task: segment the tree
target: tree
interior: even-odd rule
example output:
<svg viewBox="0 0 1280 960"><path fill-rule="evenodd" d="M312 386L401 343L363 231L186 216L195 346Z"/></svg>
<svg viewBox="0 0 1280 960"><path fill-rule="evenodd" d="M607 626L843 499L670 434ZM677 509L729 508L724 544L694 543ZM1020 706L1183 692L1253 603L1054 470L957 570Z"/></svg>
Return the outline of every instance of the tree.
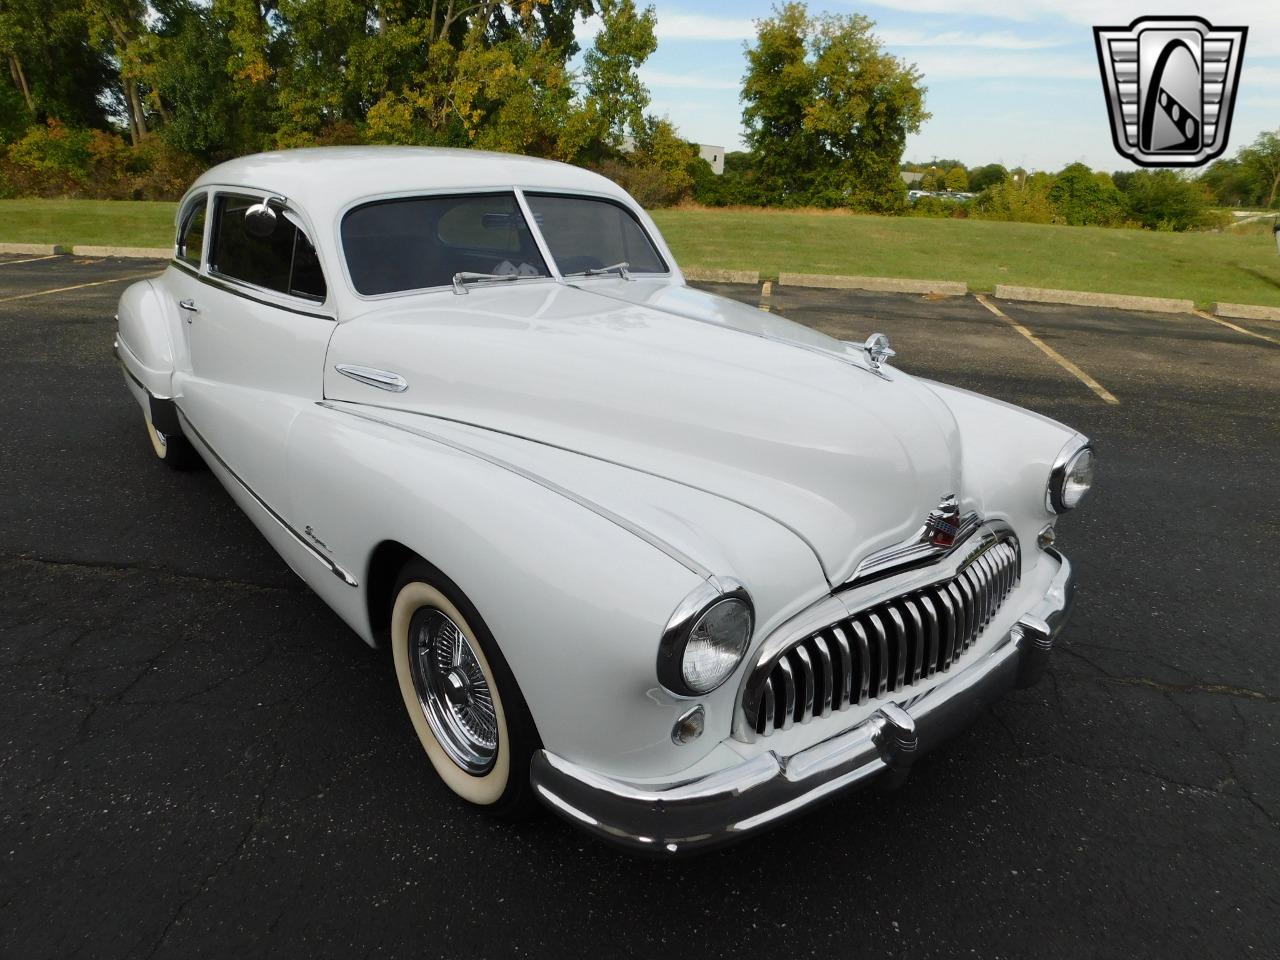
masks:
<svg viewBox="0 0 1280 960"><path fill-rule="evenodd" d="M969 172L969 190L980 192L990 186L1000 183L1009 176L1009 172L1002 164L994 163L975 168Z"/></svg>
<svg viewBox="0 0 1280 960"><path fill-rule="evenodd" d="M966 192L969 188L969 181L967 172L963 166L957 165L950 168L947 172L944 179L944 185L948 191L957 192Z"/></svg>
<svg viewBox="0 0 1280 960"><path fill-rule="evenodd" d="M1124 198L1108 174L1097 175L1084 163L1073 163L1058 174L1048 192L1048 196L1061 220L1072 225L1096 225L1109 226L1122 222L1124 215Z"/></svg>
<svg viewBox="0 0 1280 960"><path fill-rule="evenodd" d="M742 89L743 117L747 141L757 159L762 191L769 202L784 205L812 204L874 210L901 209L906 190L898 171L907 134L917 131L928 115L924 109L924 89L916 69L887 54L872 32L873 22L860 14L811 17L803 3L788 3L757 24L756 44L747 50L748 68Z"/></svg>
<svg viewBox="0 0 1280 960"><path fill-rule="evenodd" d="M1263 184L1267 192L1265 205L1269 209L1275 205L1277 194L1280 189L1280 130L1272 132L1264 132L1249 146L1240 151L1239 158L1242 165Z"/></svg>
<svg viewBox="0 0 1280 960"><path fill-rule="evenodd" d="M1170 170L1140 170L1126 178L1124 192L1131 217L1150 229L1167 230L1185 230L1202 223L1208 212L1210 195L1207 187L1199 181L1187 179Z"/></svg>

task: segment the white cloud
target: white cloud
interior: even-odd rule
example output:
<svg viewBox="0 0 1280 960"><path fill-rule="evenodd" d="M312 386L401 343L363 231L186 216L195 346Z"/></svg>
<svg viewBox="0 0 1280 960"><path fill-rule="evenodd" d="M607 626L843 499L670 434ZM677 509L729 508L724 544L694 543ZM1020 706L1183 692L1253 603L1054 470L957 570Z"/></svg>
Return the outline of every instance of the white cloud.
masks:
<svg viewBox="0 0 1280 960"><path fill-rule="evenodd" d="M659 9L657 15L656 37L661 40L750 40L756 37L755 22L752 18L740 18L722 17L700 14L666 13Z"/></svg>
<svg viewBox="0 0 1280 960"><path fill-rule="evenodd" d="M911 57L923 75L926 86L937 80L1011 78L1031 80L1076 80L1085 79L1097 82L1099 78L1097 62L1093 57L1075 57L1064 55L1038 55L1030 53L1012 53L991 57L974 56L970 54L928 51Z"/></svg>
<svg viewBox="0 0 1280 960"><path fill-rule="evenodd" d="M696 75L654 70L642 67L638 72L641 81L651 88L670 88L737 91L740 87L740 81L736 79L720 79Z"/></svg>
<svg viewBox="0 0 1280 960"><path fill-rule="evenodd" d="M939 33L928 33L913 29L876 29L875 33L890 47L967 47L1008 50L1030 50L1064 46L1071 42L1070 37L1045 38L1020 36L1007 31L977 33L964 31L950 31Z"/></svg>
<svg viewBox="0 0 1280 960"><path fill-rule="evenodd" d="M1057 19L1081 26L1125 25L1140 17L1181 12L1176 9L1162 9L1148 0L998 0L977 7L969 0L856 0L844 0L843 5L865 10L868 5L914 14L939 14L970 22L976 19L1004 20L1022 23ZM1246 56L1280 56L1280 4L1270 0L1216 0L1205 10L1196 10L1216 25L1229 26L1243 25L1250 28Z"/></svg>

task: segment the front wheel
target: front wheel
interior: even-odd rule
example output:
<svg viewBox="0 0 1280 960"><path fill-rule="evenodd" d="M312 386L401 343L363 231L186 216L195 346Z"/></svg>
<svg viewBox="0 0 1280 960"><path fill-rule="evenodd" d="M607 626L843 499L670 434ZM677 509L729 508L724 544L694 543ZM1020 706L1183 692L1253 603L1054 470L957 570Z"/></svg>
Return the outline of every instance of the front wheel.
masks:
<svg viewBox="0 0 1280 960"><path fill-rule="evenodd" d="M456 795L494 815L508 817L523 816L535 807L528 775L530 758L539 745L534 725L514 679L477 611L450 581L424 561L410 562L399 579L391 620L392 651L401 694L418 738L438 775Z"/></svg>

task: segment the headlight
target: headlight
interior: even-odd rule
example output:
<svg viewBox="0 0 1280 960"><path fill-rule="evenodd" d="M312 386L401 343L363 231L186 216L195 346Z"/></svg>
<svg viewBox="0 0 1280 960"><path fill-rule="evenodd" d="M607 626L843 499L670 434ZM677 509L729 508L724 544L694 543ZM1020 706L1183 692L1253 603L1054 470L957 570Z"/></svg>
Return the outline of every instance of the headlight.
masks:
<svg viewBox="0 0 1280 960"><path fill-rule="evenodd" d="M699 586L680 605L672 616L661 640L657 662L658 679L666 689L682 697L701 696L714 690L733 673L747 650L754 624L754 613L750 598L742 584L729 578L717 578Z"/></svg>
<svg viewBox="0 0 1280 960"><path fill-rule="evenodd" d="M1083 438L1076 438L1063 449L1051 473L1046 494L1046 508L1055 513L1062 513L1077 506L1091 488L1094 479L1095 457L1093 450Z"/></svg>

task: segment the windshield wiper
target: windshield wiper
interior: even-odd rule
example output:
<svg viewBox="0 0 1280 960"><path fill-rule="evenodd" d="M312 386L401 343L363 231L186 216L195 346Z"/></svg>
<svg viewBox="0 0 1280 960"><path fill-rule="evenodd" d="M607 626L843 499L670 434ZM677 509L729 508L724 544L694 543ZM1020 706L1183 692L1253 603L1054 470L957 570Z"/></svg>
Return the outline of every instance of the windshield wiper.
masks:
<svg viewBox="0 0 1280 960"><path fill-rule="evenodd" d="M612 273L617 273L622 280L631 280L629 271L630 267L629 262L624 261L612 265L578 271L568 274L564 276L587 276L585 277L604 275Z"/></svg>
<svg viewBox="0 0 1280 960"><path fill-rule="evenodd" d="M470 283L487 282L497 282L544 278L541 274L522 275L517 273L505 273L501 274L474 272L461 272L453 274L452 283L455 294L464 294L468 293L466 285Z"/></svg>

